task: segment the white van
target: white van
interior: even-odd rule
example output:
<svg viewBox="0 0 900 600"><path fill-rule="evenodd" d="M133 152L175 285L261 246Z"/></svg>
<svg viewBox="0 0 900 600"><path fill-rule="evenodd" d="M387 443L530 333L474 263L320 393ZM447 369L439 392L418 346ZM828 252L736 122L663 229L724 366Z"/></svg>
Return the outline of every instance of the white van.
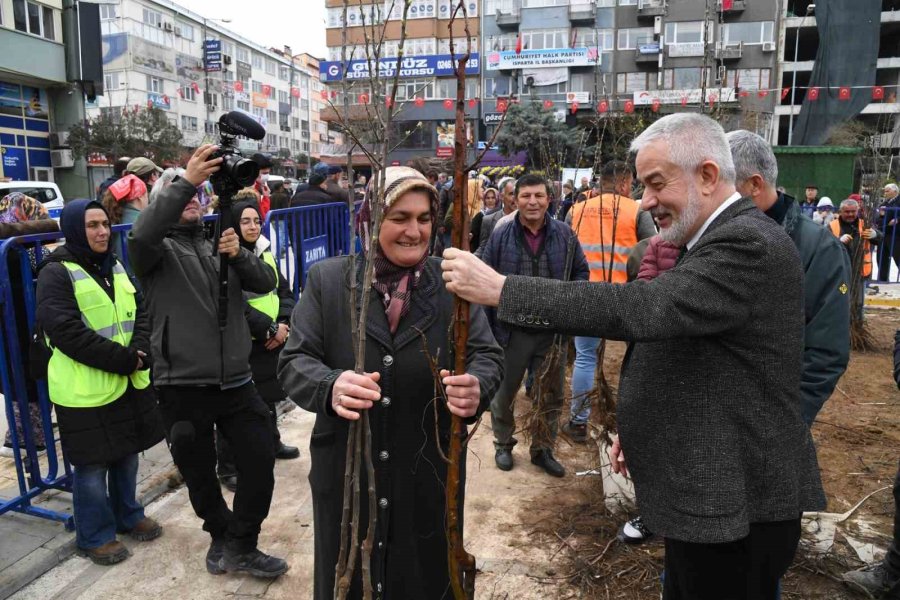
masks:
<svg viewBox="0 0 900 600"><path fill-rule="evenodd" d="M15 192L20 192L39 201L48 211L52 218L58 219L64 205L64 199L59 189L56 184L52 182L36 181L16 181L0 179L0 198L8 194Z"/></svg>

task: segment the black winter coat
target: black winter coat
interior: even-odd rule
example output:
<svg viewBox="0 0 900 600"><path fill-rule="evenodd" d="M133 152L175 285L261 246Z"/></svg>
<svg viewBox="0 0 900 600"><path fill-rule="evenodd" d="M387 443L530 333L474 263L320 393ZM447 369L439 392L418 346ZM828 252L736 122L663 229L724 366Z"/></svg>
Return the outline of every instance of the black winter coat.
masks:
<svg viewBox="0 0 900 600"><path fill-rule="evenodd" d="M146 353L145 368L150 368L150 331L148 317L142 306L138 305L131 344L126 347L100 336L83 323L68 273L61 261L79 262L113 299L113 287L97 271L95 267L80 262L63 246L54 251L40 267L37 288L37 319L50 341L53 351L61 351L74 360L92 367L121 375L130 375L138 361L138 349ZM120 398L104 406L93 408L73 408L55 405L63 449L71 464L80 465L109 463L151 447L163 439L164 431L151 386L143 390L137 390L129 383L127 390Z"/></svg>
<svg viewBox="0 0 900 600"><path fill-rule="evenodd" d="M266 349L265 344L272 320L269 316L247 304L245 314L253 341L249 361L253 376L254 383L260 396L267 402L276 402L284 399L285 395L277 378L277 369L278 359L284 346L279 347L271 351ZM279 311L274 322L281 323L289 323L292 311L295 305L295 301L290 286L279 269L278 280ZM261 256L261 251L257 251L257 256ZM269 246L267 240L263 247Z"/></svg>
<svg viewBox="0 0 900 600"><path fill-rule="evenodd" d="M452 352L447 351L447 335L452 313L452 297L441 280L440 259L430 257L418 287L413 291L410 312L401 319L395 336L390 334L382 300L375 294L370 295L365 371L381 373L382 400L370 410L373 455L376 472L376 495L379 503L378 522L371 568L373 587L384 591L375 597L391 600L439 600L450 597L445 529L445 495L446 467L437 450L436 429L445 452L449 441L449 411L437 406L438 422L435 428L434 384L419 331L423 332L430 356L436 356L442 369L452 364ZM313 497L315 548L315 599L331 599L339 544L344 466L349 421L336 417L331 408L331 387L341 372L354 368L349 312L349 258L336 258L317 263L309 272L306 289L292 316L292 330L279 364L279 378L291 399L317 416L310 443L311 469L309 479ZM472 307L467 371L478 378L481 388L480 412L486 409L502 377L502 357L481 307ZM358 567L350 598L360 598L360 571ZM360 523L367 523L367 505L363 501ZM464 491L464 459L461 483Z"/></svg>

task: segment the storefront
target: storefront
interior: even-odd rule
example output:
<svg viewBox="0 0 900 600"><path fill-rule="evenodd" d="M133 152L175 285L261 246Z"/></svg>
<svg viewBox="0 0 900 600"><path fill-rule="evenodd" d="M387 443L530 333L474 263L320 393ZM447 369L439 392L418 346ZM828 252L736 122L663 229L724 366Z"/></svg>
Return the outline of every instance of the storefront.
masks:
<svg viewBox="0 0 900 600"><path fill-rule="evenodd" d="M0 162L0 176L16 180L28 180L49 181L53 179L50 148L50 112L47 91L43 88L7 82L0 80L0 154L3 158Z"/></svg>

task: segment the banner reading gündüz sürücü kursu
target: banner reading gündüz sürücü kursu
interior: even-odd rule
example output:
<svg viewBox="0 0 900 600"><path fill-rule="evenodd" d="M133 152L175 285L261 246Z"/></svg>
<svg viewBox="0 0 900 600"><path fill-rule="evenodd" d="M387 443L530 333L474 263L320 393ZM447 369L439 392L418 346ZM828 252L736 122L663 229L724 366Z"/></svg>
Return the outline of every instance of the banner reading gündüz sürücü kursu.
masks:
<svg viewBox="0 0 900 600"><path fill-rule="evenodd" d="M399 67L399 77L418 77L449 76L454 74L454 62L450 54L444 55L417 55L404 57ZM320 65L320 79L324 82L339 81L342 77L342 61L322 61ZM347 79L369 79L369 61L365 59L349 61L347 72ZM398 59L394 57L380 59L378 63L379 77L393 77L398 67ZM466 75L474 75L479 73L479 53L473 53L466 65Z"/></svg>

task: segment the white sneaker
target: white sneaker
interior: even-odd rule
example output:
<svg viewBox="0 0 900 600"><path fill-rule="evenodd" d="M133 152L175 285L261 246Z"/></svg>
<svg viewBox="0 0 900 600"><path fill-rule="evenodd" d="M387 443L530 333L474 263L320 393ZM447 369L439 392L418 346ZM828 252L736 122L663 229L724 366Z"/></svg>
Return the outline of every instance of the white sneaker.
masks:
<svg viewBox="0 0 900 600"><path fill-rule="evenodd" d="M648 540L653 535L643 522L642 517L638 516L624 524L620 529L617 537L621 542L629 544L640 544Z"/></svg>

